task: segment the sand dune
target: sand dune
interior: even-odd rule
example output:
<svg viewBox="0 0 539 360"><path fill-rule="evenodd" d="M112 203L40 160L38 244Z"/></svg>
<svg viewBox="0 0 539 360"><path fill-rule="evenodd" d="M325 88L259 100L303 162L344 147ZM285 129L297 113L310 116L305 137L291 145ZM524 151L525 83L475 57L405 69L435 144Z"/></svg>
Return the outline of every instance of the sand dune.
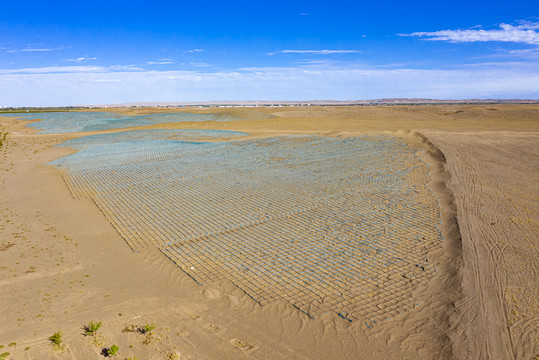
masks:
<svg viewBox="0 0 539 360"><path fill-rule="evenodd" d="M349 322L330 310L312 319L287 301L278 299L262 306L226 278L200 285L152 246L135 253L90 198L73 199L58 169L44 164L75 151L52 146L84 134L38 134L24 125L28 122L0 116L0 132L10 132L0 150L0 324L0 352L10 352L10 359L100 359L102 349L118 344L122 359L135 356L141 359L328 359L440 359L527 359L537 355L538 273L538 188L535 180L539 174L538 153L539 107L530 105L437 105L433 106L271 108L255 109L185 109L173 111L224 112L239 117L241 121L172 123L121 129L121 131L154 128L237 130L251 134L235 141L266 138L287 134L312 134L335 139L352 138L366 134L414 139L419 146L418 157L431 168L429 186L439 201L443 246L428 254L438 273L427 285L414 288L413 295L422 305L370 328L360 321ZM83 326L96 319L104 322L96 337L83 336ZM55 349L47 338L57 331L63 332L63 349ZM136 328L149 322L157 325L151 336L142 335ZM120 110L125 113L172 111L166 109ZM384 309L388 300L371 304Z"/></svg>

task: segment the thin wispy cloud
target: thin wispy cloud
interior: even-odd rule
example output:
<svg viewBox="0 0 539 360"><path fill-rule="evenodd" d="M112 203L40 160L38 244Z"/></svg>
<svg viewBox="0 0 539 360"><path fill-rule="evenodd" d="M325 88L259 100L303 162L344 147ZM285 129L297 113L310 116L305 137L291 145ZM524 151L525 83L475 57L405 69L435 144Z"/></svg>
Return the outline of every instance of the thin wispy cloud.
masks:
<svg viewBox="0 0 539 360"><path fill-rule="evenodd" d="M515 26L520 29L526 29L539 30L539 21L522 21L522 20L518 22L520 25Z"/></svg>
<svg viewBox="0 0 539 360"><path fill-rule="evenodd" d="M8 69L0 69L0 74L49 74L72 73L108 73L118 71L141 71L145 69L138 67L134 65L122 65L100 66L86 66L82 65L80 66L60 66L44 67L30 68Z"/></svg>
<svg viewBox="0 0 539 360"><path fill-rule="evenodd" d="M525 49L520 49L510 50L508 53L511 55L521 57L539 59L539 47L535 47L537 48Z"/></svg>
<svg viewBox="0 0 539 360"><path fill-rule="evenodd" d="M453 68L458 69L460 68L465 69L473 69L490 70L497 69L514 70L539 71L539 64L534 62L525 61L516 61L497 61L474 63L461 64L457 65L453 65Z"/></svg>
<svg viewBox="0 0 539 360"><path fill-rule="evenodd" d="M398 34L401 36L406 36L419 37L425 40L438 41L445 41L454 43L477 42L505 42L520 43L534 45L539 45L539 31L539 22L522 22L518 25L500 24L499 29L491 30L478 29L452 30L445 30L430 32L416 32L409 34Z"/></svg>
<svg viewBox="0 0 539 360"><path fill-rule="evenodd" d="M298 64L298 66L318 66L333 67L342 65L344 63L336 61L325 58L323 59L303 59L296 61L294 61L294 64Z"/></svg>
<svg viewBox="0 0 539 360"><path fill-rule="evenodd" d="M291 99L298 100L329 98L338 100L394 97L463 98L535 98L539 95L539 73L536 68L524 66L505 66L453 69L412 69L408 68L382 69L363 66L337 67L322 65L318 67L308 66L244 68L226 71L175 70L167 71L144 70L134 71L128 65L124 71L95 67L72 67L10 70L0 70L0 98L3 104L13 106L103 103L157 100L166 101L245 100L255 98L273 100Z"/></svg>
<svg viewBox="0 0 539 360"><path fill-rule="evenodd" d="M496 49L496 52L491 54L475 57L469 58L474 60L481 59L503 59L501 63L505 63L510 58L512 62L515 59L525 60L527 64L528 63L539 63L539 46L535 46L530 48L516 49L508 49L502 48Z"/></svg>
<svg viewBox="0 0 539 360"><path fill-rule="evenodd" d="M341 54L358 53L361 51L357 50L332 50L325 49L321 50L282 50L274 52L267 53L267 55L273 55L281 53L282 54L311 54L320 55L337 54Z"/></svg>
<svg viewBox="0 0 539 360"><path fill-rule="evenodd" d="M190 62L186 64L184 62L184 65L188 65L194 67L210 67L213 65L203 62Z"/></svg>
<svg viewBox="0 0 539 360"><path fill-rule="evenodd" d="M95 57L78 57L80 58L68 59L64 59L64 61L73 62L84 62L98 59Z"/></svg>
<svg viewBox="0 0 539 360"><path fill-rule="evenodd" d="M189 49L188 52L191 53L197 52L201 52L205 51L204 49L200 49L196 48L197 49Z"/></svg>
<svg viewBox="0 0 539 360"><path fill-rule="evenodd" d="M13 49L9 49L5 51L9 53L28 52L46 52L62 50L67 49L67 47L61 47L53 48L42 47L38 48L33 48Z"/></svg>
<svg viewBox="0 0 539 360"><path fill-rule="evenodd" d="M56 49L48 48L33 48L29 49L12 49L5 51L9 53L26 52L46 52L55 50Z"/></svg>
<svg viewBox="0 0 539 360"><path fill-rule="evenodd" d="M164 65L173 64L175 63L171 60L173 59L160 59L156 61L151 61L147 62L147 64L152 65Z"/></svg>

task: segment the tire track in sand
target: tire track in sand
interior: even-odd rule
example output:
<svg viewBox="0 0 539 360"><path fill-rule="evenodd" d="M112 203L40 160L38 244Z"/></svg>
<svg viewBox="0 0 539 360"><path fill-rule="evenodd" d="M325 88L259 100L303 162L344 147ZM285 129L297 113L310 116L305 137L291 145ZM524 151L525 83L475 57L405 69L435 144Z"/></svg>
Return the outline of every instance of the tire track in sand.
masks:
<svg viewBox="0 0 539 360"><path fill-rule="evenodd" d="M512 359L531 358L539 353L539 346L536 340L539 336L538 309L539 288L538 284L539 272L536 260L539 256L538 242L539 186L533 179L539 178L539 156L536 152L539 135L509 133L469 134L427 133L428 138L446 155L448 169L452 176L451 183L457 207L457 215L462 238L463 264L460 273L464 298L456 304L458 315L452 319L454 325L453 340L458 358L482 359Z"/></svg>

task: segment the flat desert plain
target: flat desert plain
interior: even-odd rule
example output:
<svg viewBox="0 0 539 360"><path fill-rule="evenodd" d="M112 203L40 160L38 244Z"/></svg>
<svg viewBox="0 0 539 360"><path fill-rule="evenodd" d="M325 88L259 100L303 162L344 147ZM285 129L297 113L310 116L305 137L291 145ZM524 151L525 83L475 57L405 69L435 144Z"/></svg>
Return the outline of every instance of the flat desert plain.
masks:
<svg viewBox="0 0 539 360"><path fill-rule="evenodd" d="M117 359L539 359L539 105L417 105L405 106L214 108L106 108L108 114L123 120L122 126L73 127L68 133L48 123L0 114L0 359L101 359L118 346ZM83 110L88 120L106 110ZM89 331L90 322L102 322L97 332ZM62 334L58 345L48 339L55 333ZM175 121L175 115L193 114Z"/></svg>

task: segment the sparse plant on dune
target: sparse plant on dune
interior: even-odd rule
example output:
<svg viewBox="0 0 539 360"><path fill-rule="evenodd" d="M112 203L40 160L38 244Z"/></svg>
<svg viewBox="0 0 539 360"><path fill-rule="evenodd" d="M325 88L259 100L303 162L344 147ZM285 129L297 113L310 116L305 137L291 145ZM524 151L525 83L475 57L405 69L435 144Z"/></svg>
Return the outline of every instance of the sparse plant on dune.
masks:
<svg viewBox="0 0 539 360"><path fill-rule="evenodd" d="M152 323L145 322L147 323L144 325L139 326L138 329L139 333L145 335L145 339L142 342L142 344L147 345L151 343L153 339L153 335L152 331L157 327Z"/></svg>
<svg viewBox="0 0 539 360"><path fill-rule="evenodd" d="M148 334L152 332L156 327L153 323L150 323L146 322L146 324L139 327L139 332L142 334Z"/></svg>
<svg viewBox="0 0 539 360"><path fill-rule="evenodd" d="M102 321L98 321L98 322L91 321L88 325L84 326L85 335L90 336L94 336L101 327L102 325Z"/></svg>
<svg viewBox="0 0 539 360"><path fill-rule="evenodd" d="M57 332L53 334L53 335L49 337L49 340L55 345L60 346L62 342L62 335L60 331Z"/></svg>
<svg viewBox="0 0 539 360"><path fill-rule="evenodd" d="M5 133L0 132L0 147L3 146L3 145L6 140L8 133L9 132L3 132Z"/></svg>
<svg viewBox="0 0 539 360"><path fill-rule="evenodd" d="M107 348L103 349L102 354L106 356L107 357L112 357L117 355L120 347L114 344L109 348Z"/></svg>
<svg viewBox="0 0 539 360"><path fill-rule="evenodd" d="M0 360L4 360L7 359L10 354L9 352L5 352L1 354L0 355Z"/></svg>
<svg viewBox="0 0 539 360"><path fill-rule="evenodd" d="M51 342L55 350L63 351L64 349L64 347L62 343L63 342L62 337L62 333L59 331L58 331L48 338Z"/></svg>

